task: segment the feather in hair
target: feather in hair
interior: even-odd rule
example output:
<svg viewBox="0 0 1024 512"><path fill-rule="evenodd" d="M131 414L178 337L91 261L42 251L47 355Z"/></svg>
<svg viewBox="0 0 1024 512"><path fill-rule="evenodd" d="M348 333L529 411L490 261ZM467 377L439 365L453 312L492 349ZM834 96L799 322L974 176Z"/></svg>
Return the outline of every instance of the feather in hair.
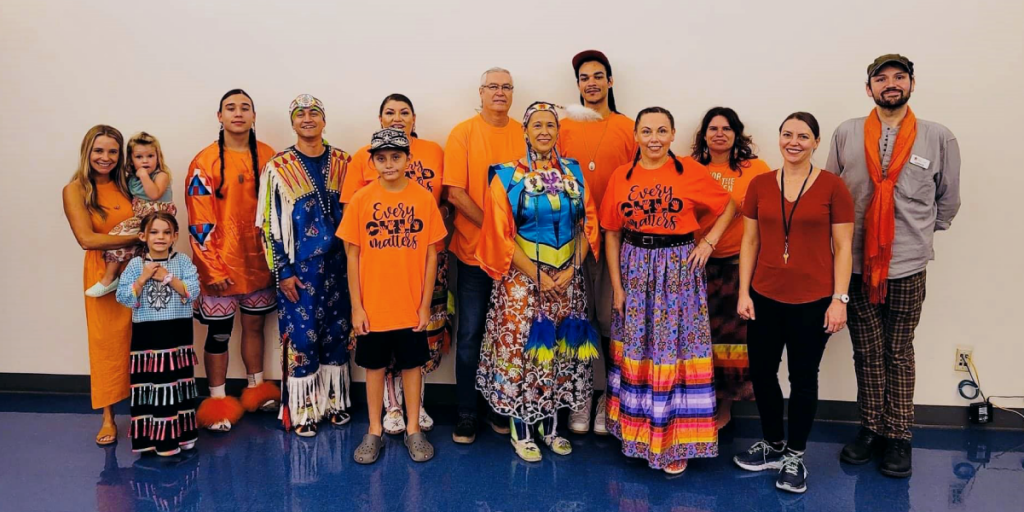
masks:
<svg viewBox="0 0 1024 512"><path fill-rule="evenodd" d="M602 116L598 112L583 105L573 104L566 106L556 105L556 109L560 118L565 119L567 118L575 121L584 122L598 121L602 120Z"/></svg>

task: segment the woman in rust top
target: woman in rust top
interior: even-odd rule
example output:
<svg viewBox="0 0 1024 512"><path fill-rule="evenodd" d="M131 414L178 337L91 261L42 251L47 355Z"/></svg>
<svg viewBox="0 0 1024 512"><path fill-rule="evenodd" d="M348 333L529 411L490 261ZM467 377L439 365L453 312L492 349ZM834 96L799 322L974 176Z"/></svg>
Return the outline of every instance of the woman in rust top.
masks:
<svg viewBox="0 0 1024 512"><path fill-rule="evenodd" d="M802 459L815 414L818 394L818 369L829 336L845 327L848 284L851 276L854 209L851 195L840 178L814 166L810 158L820 142L818 121L809 113L798 112L787 117L780 128L779 146L785 163L778 171L759 175L750 182L743 208L744 230L740 255L740 286L737 310L741 317L749 320L748 343L751 375L764 438L733 460L746 471L779 470L776 487L789 492L805 493L807 472ZM791 386L788 444L783 427L783 397L777 374L784 347L786 348Z"/></svg>

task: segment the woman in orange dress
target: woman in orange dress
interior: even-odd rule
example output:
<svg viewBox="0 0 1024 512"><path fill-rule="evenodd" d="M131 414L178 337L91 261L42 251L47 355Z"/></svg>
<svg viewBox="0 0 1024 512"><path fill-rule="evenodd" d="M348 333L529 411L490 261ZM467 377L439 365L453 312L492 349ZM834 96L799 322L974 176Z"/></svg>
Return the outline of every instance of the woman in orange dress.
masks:
<svg viewBox="0 0 1024 512"><path fill-rule="evenodd" d="M136 235L108 235L112 228L133 215L126 177L124 173L123 136L117 129L103 124L91 128L82 141L79 166L69 184L62 191L64 211L77 242L85 251L83 279L83 291L101 278L105 270L104 251L126 247L139 243ZM88 331L92 408L103 409L103 422L96 439L97 444L108 445L117 442L117 428L114 420L113 405L129 396L129 352L131 333L131 311L117 303L115 296L111 294L98 298L85 297L85 308Z"/></svg>

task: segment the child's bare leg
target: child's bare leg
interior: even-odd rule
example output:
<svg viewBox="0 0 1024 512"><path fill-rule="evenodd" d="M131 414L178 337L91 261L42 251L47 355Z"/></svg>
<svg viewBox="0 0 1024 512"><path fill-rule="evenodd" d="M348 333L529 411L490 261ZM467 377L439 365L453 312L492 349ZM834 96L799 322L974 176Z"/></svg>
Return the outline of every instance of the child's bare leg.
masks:
<svg viewBox="0 0 1024 512"><path fill-rule="evenodd" d="M420 432L419 415L421 393L422 371L420 366L402 371L406 416L409 420L407 422L407 434L412 435Z"/></svg>
<svg viewBox="0 0 1024 512"><path fill-rule="evenodd" d="M383 434L382 416L384 389L385 369L367 369L365 377L366 381L367 402L369 417L369 433L375 435L379 436Z"/></svg>

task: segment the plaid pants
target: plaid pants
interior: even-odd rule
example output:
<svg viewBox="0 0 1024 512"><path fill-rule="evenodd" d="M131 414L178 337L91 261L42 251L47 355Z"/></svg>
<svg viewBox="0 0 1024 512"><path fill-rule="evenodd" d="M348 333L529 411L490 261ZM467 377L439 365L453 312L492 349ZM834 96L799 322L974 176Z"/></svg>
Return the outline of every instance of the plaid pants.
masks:
<svg viewBox="0 0 1024 512"><path fill-rule="evenodd" d="M914 421L915 359L913 340L921 315L926 289L926 271L903 278L889 280L886 301L882 304L870 304L861 275L853 274L850 286L850 314L848 320L853 345L858 391L858 402L863 426L886 438L910 440L911 436L910 428Z"/></svg>

